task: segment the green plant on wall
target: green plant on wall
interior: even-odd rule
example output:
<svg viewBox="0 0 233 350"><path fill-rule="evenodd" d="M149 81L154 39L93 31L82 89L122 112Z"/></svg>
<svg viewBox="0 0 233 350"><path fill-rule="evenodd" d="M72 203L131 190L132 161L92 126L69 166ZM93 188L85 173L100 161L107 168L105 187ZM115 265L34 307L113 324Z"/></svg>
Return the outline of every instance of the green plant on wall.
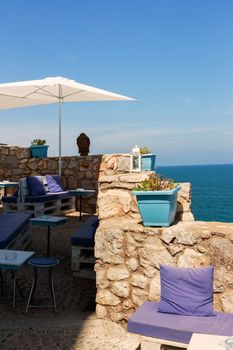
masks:
<svg viewBox="0 0 233 350"><path fill-rule="evenodd" d="M150 149L146 146L144 146L140 148L140 154L149 154L150 153Z"/></svg>
<svg viewBox="0 0 233 350"><path fill-rule="evenodd" d="M151 174L148 179L147 179L143 181L135 188L134 187L134 191L155 191L162 190L160 191L167 190L171 190L178 187L180 185L177 183L175 183L173 179L164 178L158 174Z"/></svg>
<svg viewBox="0 0 233 350"><path fill-rule="evenodd" d="M34 139L31 143L32 146L41 146L46 144L46 140L44 139Z"/></svg>

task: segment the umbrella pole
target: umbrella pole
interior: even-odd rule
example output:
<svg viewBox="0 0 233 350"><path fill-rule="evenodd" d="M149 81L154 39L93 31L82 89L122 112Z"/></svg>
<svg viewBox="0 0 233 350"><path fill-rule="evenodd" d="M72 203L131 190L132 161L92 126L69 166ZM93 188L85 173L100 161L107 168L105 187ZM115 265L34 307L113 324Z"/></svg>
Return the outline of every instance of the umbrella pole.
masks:
<svg viewBox="0 0 233 350"><path fill-rule="evenodd" d="M59 104L58 108L59 108L58 114L59 120L59 158L58 162L59 176L61 177L62 166L61 153L61 105L62 103L60 99L59 100Z"/></svg>

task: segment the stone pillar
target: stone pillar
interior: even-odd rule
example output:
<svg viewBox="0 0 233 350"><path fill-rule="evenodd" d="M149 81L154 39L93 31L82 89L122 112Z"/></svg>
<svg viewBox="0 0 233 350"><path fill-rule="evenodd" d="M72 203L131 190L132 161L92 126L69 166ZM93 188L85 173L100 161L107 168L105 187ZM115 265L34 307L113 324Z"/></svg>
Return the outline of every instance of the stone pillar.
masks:
<svg viewBox="0 0 233 350"><path fill-rule="evenodd" d="M146 179L150 174L150 172L142 173L120 174L99 177L98 210L100 223L95 236L95 252L96 262L95 266L97 290L96 301L97 305L96 310L98 317L103 318L109 318L114 321L118 321L127 320L134 310L146 300L158 300L160 295L159 284L159 263L165 263L171 265L175 265L174 256L184 249L172 242L176 239L172 228L156 228L144 227L141 223L141 219L136 201L132 194L132 190L142 181ZM184 220L173 226L176 227L181 223L188 225L193 224L193 218L190 207L191 201L191 197L190 193L191 187L189 183L181 184L182 188L178 198L179 203L177 213L177 220ZM171 249L169 250L168 244L171 244Z"/></svg>

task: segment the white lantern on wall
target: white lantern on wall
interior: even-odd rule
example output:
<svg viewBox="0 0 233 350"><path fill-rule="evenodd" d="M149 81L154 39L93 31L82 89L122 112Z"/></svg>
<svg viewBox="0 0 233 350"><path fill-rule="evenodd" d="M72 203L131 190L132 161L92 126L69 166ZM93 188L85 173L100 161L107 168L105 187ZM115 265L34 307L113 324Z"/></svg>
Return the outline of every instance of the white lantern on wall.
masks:
<svg viewBox="0 0 233 350"><path fill-rule="evenodd" d="M140 148L136 145L135 145L132 150L132 154L130 156L130 171L133 172L141 172L141 161Z"/></svg>

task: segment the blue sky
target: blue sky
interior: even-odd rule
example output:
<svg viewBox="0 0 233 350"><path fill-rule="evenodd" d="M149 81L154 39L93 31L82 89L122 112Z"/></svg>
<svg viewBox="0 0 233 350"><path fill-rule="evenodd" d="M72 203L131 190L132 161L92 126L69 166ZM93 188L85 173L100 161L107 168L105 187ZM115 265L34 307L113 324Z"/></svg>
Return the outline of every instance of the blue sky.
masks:
<svg viewBox="0 0 233 350"><path fill-rule="evenodd" d="M62 76L90 85L137 98L138 102L107 102L63 104L62 141L62 155L77 155L76 138L82 132L87 133L91 140L91 154L129 152L135 144L142 146L147 145L158 157L158 165L229 163L233 163L233 4L232 0L74 0L39 1L21 0L0 2L0 83L44 78L50 76ZM22 146L28 146L33 138L46 138L49 146L49 156L58 155L57 105L51 105L0 111L0 142Z"/></svg>

